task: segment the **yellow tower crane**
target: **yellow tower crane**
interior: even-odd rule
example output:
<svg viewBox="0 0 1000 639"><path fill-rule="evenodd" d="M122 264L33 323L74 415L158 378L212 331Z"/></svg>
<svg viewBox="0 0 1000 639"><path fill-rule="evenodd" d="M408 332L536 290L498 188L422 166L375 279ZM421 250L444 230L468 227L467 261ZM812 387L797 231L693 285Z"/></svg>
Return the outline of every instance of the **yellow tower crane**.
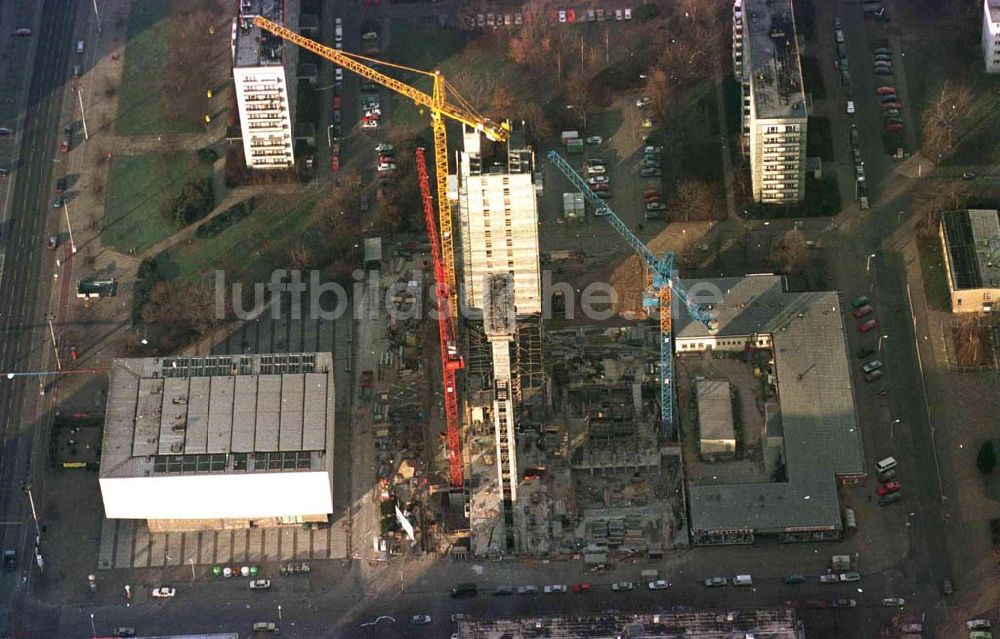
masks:
<svg viewBox="0 0 1000 639"><path fill-rule="evenodd" d="M294 32L258 15L254 20L255 25L371 81L386 87L408 98L417 105L428 108L431 115L434 144L438 212L443 263L450 292L449 303L453 321L458 315L451 208L447 192L448 158L445 118L449 118L478 130L491 140L503 142L507 139L510 128L508 123L495 123L481 115L445 80L441 73L424 71L330 48ZM433 82L432 94L428 94L372 68L370 65L380 65L429 76ZM449 95L461 105L456 106L448 102Z"/></svg>

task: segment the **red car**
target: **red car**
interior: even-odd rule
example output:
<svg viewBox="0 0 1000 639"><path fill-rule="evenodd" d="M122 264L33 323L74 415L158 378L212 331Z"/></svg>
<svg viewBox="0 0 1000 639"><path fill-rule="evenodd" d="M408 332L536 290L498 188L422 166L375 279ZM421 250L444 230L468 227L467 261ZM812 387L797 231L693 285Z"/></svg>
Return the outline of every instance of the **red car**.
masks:
<svg viewBox="0 0 1000 639"><path fill-rule="evenodd" d="M363 0L364 5L367 6L380 6L381 0Z"/></svg>
<svg viewBox="0 0 1000 639"><path fill-rule="evenodd" d="M885 128L886 131L892 133L897 133L902 132L903 128L902 124L896 123L888 123Z"/></svg>
<svg viewBox="0 0 1000 639"><path fill-rule="evenodd" d="M655 192L647 192L644 196L644 202L648 203L651 202L657 202L661 200L661 193Z"/></svg>
<svg viewBox="0 0 1000 639"><path fill-rule="evenodd" d="M854 318L861 318L872 313L874 309L869 305L866 304L853 312Z"/></svg>
<svg viewBox="0 0 1000 639"><path fill-rule="evenodd" d="M341 96L334 96L333 99L332 108L335 110L339 110L341 107Z"/></svg>
<svg viewBox="0 0 1000 639"><path fill-rule="evenodd" d="M877 327L877 321L874 319L870 319L859 326L860 332L865 333L869 332Z"/></svg>
<svg viewBox="0 0 1000 639"><path fill-rule="evenodd" d="M902 104L898 102L891 102L887 103L884 103L881 105L884 110L889 109L897 109L897 110L902 108Z"/></svg>
<svg viewBox="0 0 1000 639"><path fill-rule="evenodd" d="M332 172L338 172L340 168L340 161L338 155L333 155L331 158L331 168Z"/></svg>
<svg viewBox="0 0 1000 639"><path fill-rule="evenodd" d="M573 593L583 593L590 592L591 588L590 583L579 583L572 586Z"/></svg>
<svg viewBox="0 0 1000 639"><path fill-rule="evenodd" d="M882 496L898 492L901 488L899 481L890 481L885 483L878 486L877 491L878 495Z"/></svg>
<svg viewBox="0 0 1000 639"><path fill-rule="evenodd" d="M896 88L888 86L881 86L876 90L879 95L891 95L896 93Z"/></svg>
<svg viewBox="0 0 1000 639"><path fill-rule="evenodd" d="M610 185L605 183L603 184L591 184L590 189L595 192L602 191L610 191Z"/></svg>

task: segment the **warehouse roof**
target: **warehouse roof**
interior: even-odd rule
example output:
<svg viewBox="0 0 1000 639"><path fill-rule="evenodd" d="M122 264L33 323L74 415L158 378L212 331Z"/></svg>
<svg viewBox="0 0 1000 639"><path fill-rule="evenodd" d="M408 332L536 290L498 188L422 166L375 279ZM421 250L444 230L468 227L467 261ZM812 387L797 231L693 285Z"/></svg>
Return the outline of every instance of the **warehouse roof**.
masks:
<svg viewBox="0 0 1000 639"><path fill-rule="evenodd" d="M696 389L699 431L701 440L735 440L731 391L729 382L722 380L712 380L701 380L696 383Z"/></svg>
<svg viewBox="0 0 1000 639"><path fill-rule="evenodd" d="M323 456L333 447L334 385L330 353L305 353L301 354L221 356L194 358L117 359L113 363L108 397L101 467L101 477L197 472L228 472L235 469L230 454L246 454L250 467L244 470L296 470L318 468Z"/></svg>
<svg viewBox="0 0 1000 639"><path fill-rule="evenodd" d="M971 209L942 213L941 222L944 231L952 290L961 290L991 288L1000 288L1000 217L997 210Z"/></svg>
<svg viewBox="0 0 1000 639"><path fill-rule="evenodd" d="M777 530L792 527L839 527L841 521L834 477L863 475L865 467L853 398L846 341L842 319L844 312L837 292L784 293L779 276L752 276L739 281L731 278L686 284L688 288L717 286L723 293L723 300L712 309L719 313L720 335L726 329L729 335L771 334L775 362L775 375L788 481L777 483L726 485L695 485L691 487L691 531L730 530L734 529ZM701 324L688 322L689 336L698 337Z"/></svg>

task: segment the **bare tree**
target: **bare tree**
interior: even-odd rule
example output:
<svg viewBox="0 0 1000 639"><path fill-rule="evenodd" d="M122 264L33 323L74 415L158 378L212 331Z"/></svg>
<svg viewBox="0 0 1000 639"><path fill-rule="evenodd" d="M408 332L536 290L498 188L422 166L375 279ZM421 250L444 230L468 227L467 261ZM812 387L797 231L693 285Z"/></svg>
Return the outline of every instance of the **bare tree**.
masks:
<svg viewBox="0 0 1000 639"><path fill-rule="evenodd" d="M976 97L972 89L967 83L945 80L923 112L923 152L929 159L937 161L949 154L953 148L956 135L967 117Z"/></svg>
<svg viewBox="0 0 1000 639"><path fill-rule="evenodd" d="M685 179L680 182L674 195L670 200L667 208L670 218L675 221L699 221L717 219L724 219L726 215L724 203L719 193L719 185L706 183L698 180L690 179Z"/></svg>
<svg viewBox="0 0 1000 639"><path fill-rule="evenodd" d="M973 191L968 182L957 180L945 180L932 183L922 182L914 191L912 201L912 212L916 220L916 229L918 234L924 237L932 237L938 234L938 222L941 212L964 208L968 203Z"/></svg>
<svg viewBox="0 0 1000 639"><path fill-rule="evenodd" d="M788 273L800 271L804 267L807 256L806 239L800 230L794 229L785 233L783 238L775 241L771 248L771 258L775 266L780 266L783 272Z"/></svg>

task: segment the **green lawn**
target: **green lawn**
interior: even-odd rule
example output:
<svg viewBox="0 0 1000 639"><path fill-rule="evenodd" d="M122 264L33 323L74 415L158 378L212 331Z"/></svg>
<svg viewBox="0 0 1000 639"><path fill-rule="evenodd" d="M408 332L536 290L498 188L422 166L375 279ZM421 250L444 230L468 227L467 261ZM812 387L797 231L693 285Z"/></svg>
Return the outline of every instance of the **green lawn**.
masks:
<svg viewBox="0 0 1000 639"><path fill-rule="evenodd" d="M158 270L164 279L205 276L217 269L225 271L227 281L258 282L267 281L273 268L288 268L286 256L290 247L302 242L317 252L321 249L323 238L309 223L316 199L312 194L289 198L258 198L258 203L250 215L210 238L192 239L157 256Z"/></svg>
<svg viewBox="0 0 1000 639"><path fill-rule="evenodd" d="M918 237L918 249L925 295L928 306L936 310L950 312L950 297L948 292L947 277L941 244L938 237Z"/></svg>
<svg viewBox="0 0 1000 639"><path fill-rule="evenodd" d="M174 221L164 216L161 212L177 196L188 179L207 176L211 169L208 165L196 162L194 156L146 154L129 156L116 156L111 165L105 201L105 214L101 235L104 244L120 252L126 252L131 249L139 252L168 237L179 228Z"/></svg>
<svg viewBox="0 0 1000 639"><path fill-rule="evenodd" d="M182 118L166 118L167 98L163 93L159 82L168 59L170 31L169 17L172 4L161 0L132 0L127 27L127 42L122 80L118 92L119 103L115 128L118 135L143 135L163 133L188 133L198 130Z"/></svg>

